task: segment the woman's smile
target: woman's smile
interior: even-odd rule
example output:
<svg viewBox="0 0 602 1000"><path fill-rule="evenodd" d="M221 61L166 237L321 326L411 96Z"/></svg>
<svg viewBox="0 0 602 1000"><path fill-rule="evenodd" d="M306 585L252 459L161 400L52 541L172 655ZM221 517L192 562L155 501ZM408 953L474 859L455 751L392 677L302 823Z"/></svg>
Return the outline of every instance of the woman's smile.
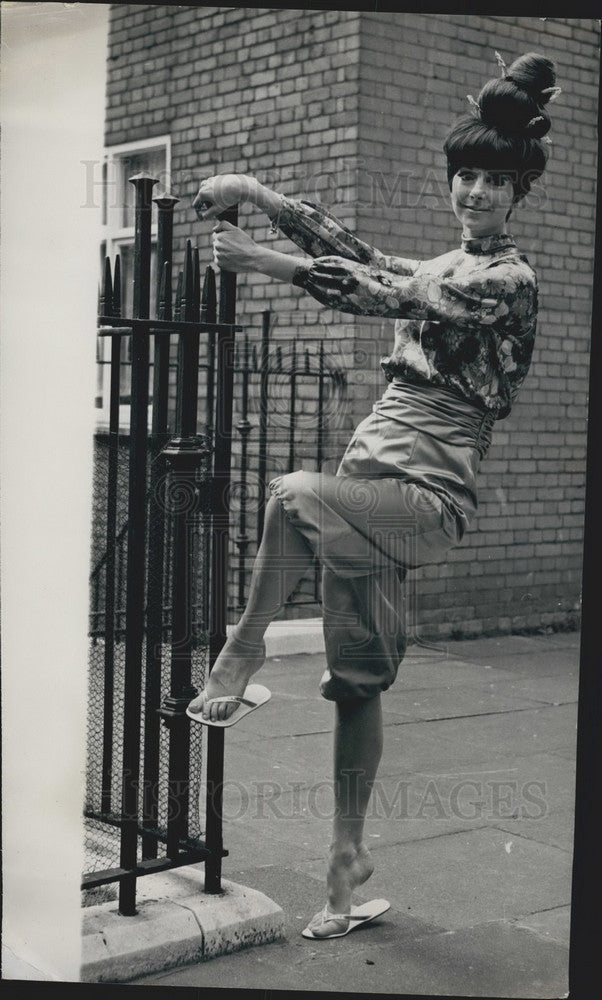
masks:
<svg viewBox="0 0 602 1000"><path fill-rule="evenodd" d="M452 179L451 198L453 211L463 226L463 232L466 237L481 237L505 232L505 224L513 203L514 190L510 178L502 174L476 167L461 167Z"/></svg>

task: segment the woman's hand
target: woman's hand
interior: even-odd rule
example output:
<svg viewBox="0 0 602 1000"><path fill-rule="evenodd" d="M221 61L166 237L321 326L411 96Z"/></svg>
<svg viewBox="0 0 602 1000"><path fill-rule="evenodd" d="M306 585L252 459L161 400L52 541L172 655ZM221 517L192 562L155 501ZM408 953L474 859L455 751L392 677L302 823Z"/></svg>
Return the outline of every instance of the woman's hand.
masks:
<svg viewBox="0 0 602 1000"><path fill-rule="evenodd" d="M234 272L245 272L257 270L261 249L249 235L239 228L227 222L222 220L213 228L213 255L215 263L222 269Z"/></svg>
<svg viewBox="0 0 602 1000"><path fill-rule="evenodd" d="M355 263L339 256L323 256L315 259L311 267L311 273L313 282L322 286L325 290L338 289L346 293L354 292L358 285L358 280L356 276L360 266Z"/></svg>
<svg viewBox="0 0 602 1000"><path fill-rule="evenodd" d="M281 208L281 196L257 181L251 174L224 174L210 177L203 181L193 204L198 217L203 221L213 219L232 206L248 201L267 214L270 219L277 219Z"/></svg>
<svg viewBox="0 0 602 1000"><path fill-rule="evenodd" d="M203 181L198 193L193 202L193 206L200 220L211 220L229 208L242 202L255 200L254 195L259 184L251 175L241 174L223 174L210 177Z"/></svg>

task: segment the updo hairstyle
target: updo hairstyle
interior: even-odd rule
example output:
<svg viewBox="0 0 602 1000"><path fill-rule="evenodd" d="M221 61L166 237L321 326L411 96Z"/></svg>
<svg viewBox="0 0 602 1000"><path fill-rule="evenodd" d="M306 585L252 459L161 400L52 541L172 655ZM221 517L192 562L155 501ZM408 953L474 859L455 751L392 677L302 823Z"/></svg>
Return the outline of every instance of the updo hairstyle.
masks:
<svg viewBox="0 0 602 1000"><path fill-rule="evenodd" d="M530 52L518 58L506 69L501 57L495 53L504 73L500 78L490 79L483 87L476 102L469 96L473 111L459 119L448 134L443 147L447 157L447 173L450 189L454 174L463 167L473 167L510 174L514 190L514 203L520 201L530 190L531 183L541 176L547 163L548 153L541 140L550 129L551 121L545 105L558 94L554 65L550 60L536 53Z"/></svg>

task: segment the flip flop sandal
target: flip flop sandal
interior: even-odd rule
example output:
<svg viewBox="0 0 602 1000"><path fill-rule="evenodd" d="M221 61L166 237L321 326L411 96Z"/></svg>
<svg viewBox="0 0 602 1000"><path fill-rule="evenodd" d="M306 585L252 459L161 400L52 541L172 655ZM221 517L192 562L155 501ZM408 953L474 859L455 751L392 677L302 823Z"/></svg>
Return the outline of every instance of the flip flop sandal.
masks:
<svg viewBox="0 0 602 1000"><path fill-rule="evenodd" d="M384 899L376 899L351 908L351 912L347 914L333 914L329 912L327 903L321 914L316 915L322 917L322 923L336 920L349 922L345 930L322 936L315 935L309 924L302 932L302 936L316 940L325 940L345 936L352 931L380 916L390 909L390 903Z"/></svg>
<svg viewBox="0 0 602 1000"><path fill-rule="evenodd" d="M265 686L257 684L249 684L245 690L244 696L225 696L217 697L206 702L208 706L220 704L235 704L239 706L226 720L213 720L203 718L202 712L192 712L188 707L185 712L191 719L203 725L221 728L229 727L235 724L246 715L265 704L271 697L271 693Z"/></svg>

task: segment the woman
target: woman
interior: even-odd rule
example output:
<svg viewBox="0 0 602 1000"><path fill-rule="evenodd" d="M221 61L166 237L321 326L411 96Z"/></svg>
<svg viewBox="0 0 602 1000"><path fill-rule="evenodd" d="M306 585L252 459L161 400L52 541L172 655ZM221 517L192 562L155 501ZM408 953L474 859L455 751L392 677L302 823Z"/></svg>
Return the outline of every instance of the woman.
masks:
<svg viewBox="0 0 602 1000"><path fill-rule="evenodd" d="M205 689L189 706L202 722L223 724L238 708L250 678L264 662L263 632L317 556L321 560L325 645L328 665L320 686L322 695L336 703L335 744L335 816L327 875L327 904L305 931L315 938L342 936L360 922L349 919L352 891L369 877L374 867L362 839L365 816L382 749L381 692L392 684L405 650L401 585L407 569L443 560L446 552L460 541L477 508L476 476L480 460L487 454L493 422L508 415L530 365L536 325L537 289L534 272L506 230L513 209L544 170L547 154L541 140L551 125L544 105L558 94L552 62L532 52L516 60L498 79L489 80L467 114L454 125L445 142L452 210L462 227L462 246L430 261L387 256L355 237L323 208L279 196L247 176L213 177L203 183L194 204L201 219L213 218L231 204L248 199L268 214L274 226L315 259L296 258L263 248L238 228L221 221L214 229L214 255L217 265L232 271L256 271L301 287L325 305L346 312L395 318L394 351L380 362L390 385L356 430L335 475L297 471L271 481L263 536L254 567L247 607L214 666Z"/></svg>

